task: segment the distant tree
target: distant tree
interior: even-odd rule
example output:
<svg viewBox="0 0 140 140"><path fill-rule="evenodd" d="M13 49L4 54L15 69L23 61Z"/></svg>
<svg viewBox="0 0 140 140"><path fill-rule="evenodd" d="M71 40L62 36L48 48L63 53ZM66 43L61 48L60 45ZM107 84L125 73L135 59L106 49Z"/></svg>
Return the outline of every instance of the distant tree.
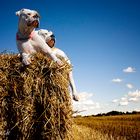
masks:
<svg viewBox="0 0 140 140"><path fill-rule="evenodd" d="M132 111L132 114L140 114L140 112L136 111Z"/></svg>
<svg viewBox="0 0 140 140"><path fill-rule="evenodd" d="M118 115L122 115L126 113L122 112L116 111L113 111L106 113L106 116Z"/></svg>
<svg viewBox="0 0 140 140"><path fill-rule="evenodd" d="M126 115L133 114L140 114L140 112L136 111L128 112L128 110L125 114L125 112L115 111L109 111L111 112L104 113L100 113L96 115L91 115L94 117L107 116L121 115L125 115L126 113Z"/></svg>
<svg viewBox="0 0 140 140"><path fill-rule="evenodd" d="M101 113L94 116L108 116L121 115L126 114L123 112L115 111L111 111L106 113Z"/></svg>
<svg viewBox="0 0 140 140"><path fill-rule="evenodd" d="M125 114L127 115L132 114L132 112L128 112L128 110Z"/></svg>

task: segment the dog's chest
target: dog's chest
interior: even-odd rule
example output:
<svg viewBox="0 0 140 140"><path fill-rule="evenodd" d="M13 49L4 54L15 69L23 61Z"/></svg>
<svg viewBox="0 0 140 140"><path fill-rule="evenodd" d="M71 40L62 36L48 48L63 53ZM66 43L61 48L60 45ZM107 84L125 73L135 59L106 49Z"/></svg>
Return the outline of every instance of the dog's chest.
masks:
<svg viewBox="0 0 140 140"><path fill-rule="evenodd" d="M39 47L38 47L36 42L32 39L28 39L27 41L23 41L22 43L22 41L18 41L18 46L21 51L22 52L30 54L33 53L40 52Z"/></svg>
<svg viewBox="0 0 140 140"><path fill-rule="evenodd" d="M40 49L37 42L32 39L29 40L29 45L28 49L30 52L31 53L41 52L40 51Z"/></svg>

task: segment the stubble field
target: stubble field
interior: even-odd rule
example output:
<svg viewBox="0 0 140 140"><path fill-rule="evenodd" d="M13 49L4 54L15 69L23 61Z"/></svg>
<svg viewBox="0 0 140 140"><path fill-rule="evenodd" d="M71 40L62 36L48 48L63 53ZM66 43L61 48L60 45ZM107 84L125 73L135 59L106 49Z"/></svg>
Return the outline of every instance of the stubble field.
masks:
<svg viewBox="0 0 140 140"><path fill-rule="evenodd" d="M94 116L86 117L78 117L74 118L74 122L75 122L73 126L72 139L77 140L140 140L140 114L136 114L138 115L129 115L111 116L93 117Z"/></svg>

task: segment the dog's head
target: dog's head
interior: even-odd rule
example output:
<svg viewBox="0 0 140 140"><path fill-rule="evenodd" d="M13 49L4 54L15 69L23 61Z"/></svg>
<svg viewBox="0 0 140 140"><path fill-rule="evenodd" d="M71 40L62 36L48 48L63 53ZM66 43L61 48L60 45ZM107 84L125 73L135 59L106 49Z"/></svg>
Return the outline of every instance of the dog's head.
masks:
<svg viewBox="0 0 140 140"><path fill-rule="evenodd" d="M34 10L26 9L21 9L21 10L16 12L16 15L19 16L19 24L22 24L22 26L27 27L38 28L39 26L39 20L40 16L38 12Z"/></svg>
<svg viewBox="0 0 140 140"><path fill-rule="evenodd" d="M45 41L51 48L54 47L55 43L55 37L52 31L49 31L45 29L40 29L38 32L38 33Z"/></svg>

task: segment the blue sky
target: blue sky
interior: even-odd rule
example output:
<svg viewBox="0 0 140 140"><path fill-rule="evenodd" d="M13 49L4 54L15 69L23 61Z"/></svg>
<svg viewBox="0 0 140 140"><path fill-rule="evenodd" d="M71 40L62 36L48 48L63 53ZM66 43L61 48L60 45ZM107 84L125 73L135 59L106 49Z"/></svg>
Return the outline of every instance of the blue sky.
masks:
<svg viewBox="0 0 140 140"><path fill-rule="evenodd" d="M56 46L64 51L68 55L72 62L73 66L74 76L77 88L81 98L81 101L77 103L74 102L74 108L80 111L85 110L81 115L94 114L113 110L124 111L140 110L140 81L139 83L140 75L140 21L140 4L139 0L70 0L64 1L66 0L26 0L4 0L0 6L0 15L1 19L0 26L0 51L7 50L17 52L15 37L17 26L18 18L15 14L15 12L23 8L27 8L36 10L41 14L40 28L51 30L55 33L57 41Z"/></svg>

